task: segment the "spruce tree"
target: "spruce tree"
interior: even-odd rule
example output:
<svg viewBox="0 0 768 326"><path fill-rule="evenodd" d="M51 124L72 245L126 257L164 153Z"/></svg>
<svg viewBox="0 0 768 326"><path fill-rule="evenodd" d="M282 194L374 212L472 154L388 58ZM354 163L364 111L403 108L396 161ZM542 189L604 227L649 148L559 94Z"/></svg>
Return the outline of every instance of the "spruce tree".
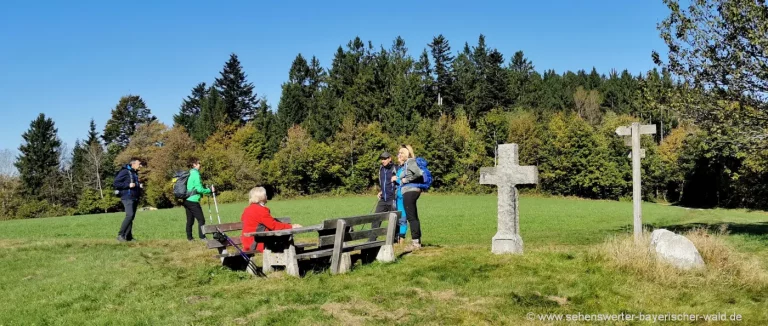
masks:
<svg viewBox="0 0 768 326"><path fill-rule="evenodd" d="M504 60L503 55L494 48L489 54L487 64L486 79L489 86L488 94L490 102L490 107L486 108L489 110L501 107L506 107L510 102L507 91L507 87L509 78L508 72L502 67Z"/></svg>
<svg viewBox="0 0 768 326"><path fill-rule="evenodd" d="M124 149L128 144L131 137L139 124L146 123L156 120L156 117L152 115L150 110L146 105L143 99L137 95L129 95L122 97L116 107L112 110L112 114L105 127L104 133L102 137L106 145L118 149Z"/></svg>
<svg viewBox="0 0 768 326"><path fill-rule="evenodd" d="M429 44L434 64L434 70L436 77L436 90L439 96L442 97L443 105L450 105L451 101L451 90L453 78L452 75L452 68L453 58L450 53L451 47L450 49L449 41L441 34L436 37L434 37L432 43Z"/></svg>
<svg viewBox="0 0 768 326"><path fill-rule="evenodd" d="M38 117L30 123L30 127L22 136L24 142L19 148L20 153L15 164L20 174L22 185L22 193L29 198L40 199L44 192L43 187L48 185L47 180L58 176L61 142L57 135L57 130L53 120L40 113Z"/></svg>
<svg viewBox="0 0 768 326"><path fill-rule="evenodd" d="M509 67L509 77L508 81L509 85L509 91L508 95L512 105L521 105L526 87L531 75L534 71L534 67L531 61L525 57L523 51L517 51L510 62Z"/></svg>
<svg viewBox="0 0 768 326"><path fill-rule="evenodd" d="M185 99L181 105L179 114L173 115L174 123L184 127L189 134L192 134L196 121L201 111L201 104L205 97L208 90L205 82L201 82L192 89L192 93Z"/></svg>
<svg viewBox="0 0 768 326"><path fill-rule="evenodd" d="M433 90L434 84L433 72L429 58L428 51L424 49L414 67L415 73L419 78L418 88L423 95L422 104L418 108L418 112L421 116L426 117L430 115L432 104L435 103L436 93L434 89Z"/></svg>
<svg viewBox="0 0 768 326"><path fill-rule="evenodd" d="M235 122L244 123L252 120L255 114L258 104L257 94L254 90L254 84L247 82L247 77L236 54L232 53L229 59L220 73L220 77L216 79L214 85L221 97L225 108L225 117L228 122Z"/></svg>
<svg viewBox="0 0 768 326"><path fill-rule="evenodd" d="M193 139L200 143L205 142L209 136L213 134L221 123L227 123L226 113L226 109L224 101L215 87L209 87L207 96L201 101L201 112L199 117L196 121L192 135Z"/></svg>
<svg viewBox="0 0 768 326"><path fill-rule="evenodd" d="M88 137L85 143L89 145L100 140L98 138L98 133L96 130L96 125L94 119L92 118L90 122L89 128Z"/></svg>
<svg viewBox="0 0 768 326"><path fill-rule="evenodd" d="M308 117L310 96L312 96L312 92L310 89L310 68L301 54L298 54L290 68L288 81L282 85L282 92L280 101L278 107L278 116L286 130L296 124L300 124Z"/></svg>

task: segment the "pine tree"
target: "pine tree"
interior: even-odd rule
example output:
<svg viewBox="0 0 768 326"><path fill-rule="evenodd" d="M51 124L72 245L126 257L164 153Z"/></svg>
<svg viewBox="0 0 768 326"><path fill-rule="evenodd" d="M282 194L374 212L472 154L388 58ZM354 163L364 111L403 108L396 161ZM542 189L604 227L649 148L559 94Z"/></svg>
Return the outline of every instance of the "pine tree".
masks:
<svg viewBox="0 0 768 326"><path fill-rule="evenodd" d="M425 117L429 116L436 94L433 88L434 84L433 71L429 60L429 56L426 49L424 49L414 67L415 73L418 76L419 80L418 86L420 91L424 96L422 103L418 108L418 112L421 116Z"/></svg>
<svg viewBox="0 0 768 326"><path fill-rule="evenodd" d="M247 76L243 71L241 64L236 54L232 53L229 59L220 73L220 77L216 79L214 85L223 100L225 111L225 117L228 122L235 122L244 123L253 119L257 108L258 102L257 95L254 89L254 84L247 82Z"/></svg>
<svg viewBox="0 0 768 326"><path fill-rule="evenodd" d="M85 163L85 147L87 142L81 143L79 139L75 141L74 146L72 150L72 162L71 169L75 183L75 185L78 190L82 188L85 173L87 173Z"/></svg>
<svg viewBox="0 0 768 326"><path fill-rule="evenodd" d="M309 85L313 92L313 97L318 92L325 82L326 77L327 79L327 74L320 64L319 60L314 56L313 56L310 63L308 77L309 81Z"/></svg>
<svg viewBox="0 0 768 326"><path fill-rule="evenodd" d="M442 99L444 106L451 106L451 88L453 83L452 68L453 58L450 53L450 49L449 41L441 34L436 37L434 37L432 43L429 44L434 64L434 70L436 77L436 90Z"/></svg>
<svg viewBox="0 0 768 326"><path fill-rule="evenodd" d="M522 101L527 83L529 82L531 74L534 72L534 67L532 62L525 57L523 51L517 51L510 62L509 69L510 71L508 83L509 81L509 98L512 105L520 105Z"/></svg>
<svg viewBox="0 0 768 326"><path fill-rule="evenodd" d="M55 185L49 184L49 180L57 175L60 162L60 150L62 144L57 135L58 130L55 126L54 121L50 118L46 118L45 114L40 113L38 117L30 123L30 127L22 136L24 142L19 148L20 153L15 164L20 174L22 186L22 192L27 198L41 199L45 193L44 186L50 187Z"/></svg>
<svg viewBox="0 0 768 326"><path fill-rule="evenodd" d="M426 62L414 64L413 58L407 55L408 50L403 39L399 36L393 43L388 58L389 64L384 67L383 75L384 87L383 94L391 94L382 113L381 111L384 129L393 134L404 134L415 128L414 121L419 113L424 114L427 108L427 102L424 91L429 88L422 84L425 80L421 78L430 75L428 58L425 51L422 55Z"/></svg>
<svg viewBox="0 0 768 326"><path fill-rule="evenodd" d="M308 103L307 102L308 107L307 120L317 111L320 104L320 99L319 97L321 90L327 87L327 74L320 64L319 60L313 55L309 68L308 79L309 86Z"/></svg>
<svg viewBox="0 0 768 326"><path fill-rule="evenodd" d="M200 143L204 143L209 136L213 134L221 123L227 123L226 110L224 100L220 95L218 91L215 87L209 87L207 96L204 97L201 102L201 112L199 118L195 121L194 132L191 134L193 139Z"/></svg>
<svg viewBox="0 0 768 326"><path fill-rule="evenodd" d="M265 135L266 141L266 147L263 156L265 158L271 158L279 149L284 135L284 131L279 123L277 118L270 108L265 98L262 98L258 106L256 115L253 122L254 125L257 130Z"/></svg>
<svg viewBox="0 0 768 326"><path fill-rule="evenodd" d="M286 129L303 122L309 114L309 107L310 97L313 95L310 89L310 68L306 61L300 53L294 60L290 69L288 82L282 84L282 92L280 101L278 107L278 117Z"/></svg>
<svg viewBox="0 0 768 326"><path fill-rule="evenodd" d="M489 85L489 95L491 107L488 110L495 108L507 106L510 101L506 90L507 88L509 77L508 72L503 68L504 58L502 54L498 50L494 49L490 53L488 57L488 62L486 79Z"/></svg>
<svg viewBox="0 0 768 326"><path fill-rule="evenodd" d="M599 74L596 69L593 66L592 70L589 75L587 81L587 85L584 87L590 90L594 90L598 89L602 86L603 80L603 79Z"/></svg>
<svg viewBox="0 0 768 326"><path fill-rule="evenodd" d="M183 126L190 135L194 128L196 120L201 111L201 104L205 97L207 92L206 82L201 82L192 89L192 93L183 100L179 113L173 116L174 123Z"/></svg>
<svg viewBox="0 0 768 326"><path fill-rule="evenodd" d="M150 109L148 109L143 99L137 95L129 95L122 97L117 105L112 111L112 115L105 127L104 133L102 137L107 146L114 145L119 149L123 149L128 145L130 138L136 130L137 125L150 122L156 120L156 117L152 115Z"/></svg>
<svg viewBox="0 0 768 326"><path fill-rule="evenodd" d="M475 89L478 82L478 75L476 72L475 66L472 60L472 55L469 47L467 43L465 43L464 49L456 58L453 63L453 73L456 79L455 79L453 87L453 99L455 104L460 105L463 111L473 116L476 111L474 108Z"/></svg>
<svg viewBox="0 0 768 326"><path fill-rule="evenodd" d="M98 133L96 130L96 125L94 119L92 118L90 122L89 128L88 137L85 143L86 144L91 144L99 141Z"/></svg>

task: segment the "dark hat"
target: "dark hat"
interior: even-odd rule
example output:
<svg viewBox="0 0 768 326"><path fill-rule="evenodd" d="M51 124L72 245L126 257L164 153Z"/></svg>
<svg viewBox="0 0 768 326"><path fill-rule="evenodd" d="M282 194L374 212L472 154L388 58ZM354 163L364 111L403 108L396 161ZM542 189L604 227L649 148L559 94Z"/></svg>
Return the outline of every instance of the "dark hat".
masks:
<svg viewBox="0 0 768 326"><path fill-rule="evenodd" d="M386 151L384 151L379 157L379 159L386 159L391 157L391 155Z"/></svg>

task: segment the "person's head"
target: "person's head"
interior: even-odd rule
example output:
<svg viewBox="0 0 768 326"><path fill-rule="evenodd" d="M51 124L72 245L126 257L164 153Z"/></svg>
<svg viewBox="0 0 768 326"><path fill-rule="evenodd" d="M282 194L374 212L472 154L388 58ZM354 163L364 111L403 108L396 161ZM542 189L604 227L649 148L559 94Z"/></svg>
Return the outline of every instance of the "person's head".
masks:
<svg viewBox="0 0 768 326"><path fill-rule="evenodd" d="M267 198L267 193L265 188L263 187L255 187L250 190L249 195L249 202L252 204L266 204L268 199Z"/></svg>
<svg viewBox="0 0 768 326"><path fill-rule="evenodd" d="M387 166L391 163L392 159L391 155L386 151L385 151L380 155L379 159L381 163L382 166Z"/></svg>
<svg viewBox="0 0 768 326"><path fill-rule="evenodd" d="M129 167L130 165L131 169L138 170L143 166L143 163L141 159L137 157L132 157L129 162Z"/></svg>
<svg viewBox="0 0 768 326"><path fill-rule="evenodd" d="M188 168L199 169L200 167L200 161L198 158L194 157L193 157L188 160Z"/></svg>
<svg viewBox="0 0 768 326"><path fill-rule="evenodd" d="M401 165L402 164L408 160L410 158L414 158L415 154L411 145L402 144L398 152L398 161Z"/></svg>

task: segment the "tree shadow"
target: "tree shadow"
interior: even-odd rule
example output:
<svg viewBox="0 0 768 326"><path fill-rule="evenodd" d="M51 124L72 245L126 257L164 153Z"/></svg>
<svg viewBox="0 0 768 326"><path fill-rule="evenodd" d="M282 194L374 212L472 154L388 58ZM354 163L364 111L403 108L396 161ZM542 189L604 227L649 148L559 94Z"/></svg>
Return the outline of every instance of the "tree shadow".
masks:
<svg viewBox="0 0 768 326"><path fill-rule="evenodd" d="M736 235L747 235L760 236L768 238L768 222L741 223L719 222L715 222L711 223L695 223L673 224L661 224L657 223L651 224L643 224L643 229L648 230L665 229L679 234L698 229L702 229L712 233L726 233ZM618 231L625 232L630 232L634 229L632 225L625 225L618 229Z"/></svg>

